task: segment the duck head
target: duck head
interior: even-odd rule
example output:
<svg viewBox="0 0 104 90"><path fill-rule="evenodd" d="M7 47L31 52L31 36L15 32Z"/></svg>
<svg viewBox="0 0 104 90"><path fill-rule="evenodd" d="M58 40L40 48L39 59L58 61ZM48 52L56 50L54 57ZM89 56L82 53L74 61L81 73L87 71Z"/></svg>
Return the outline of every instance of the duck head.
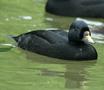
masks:
<svg viewBox="0 0 104 90"><path fill-rule="evenodd" d="M69 42L78 43L84 43L82 42L89 44L90 43L94 43L93 39L91 37L91 33L87 24L83 21L80 20L76 20L71 24L68 35L69 41Z"/></svg>

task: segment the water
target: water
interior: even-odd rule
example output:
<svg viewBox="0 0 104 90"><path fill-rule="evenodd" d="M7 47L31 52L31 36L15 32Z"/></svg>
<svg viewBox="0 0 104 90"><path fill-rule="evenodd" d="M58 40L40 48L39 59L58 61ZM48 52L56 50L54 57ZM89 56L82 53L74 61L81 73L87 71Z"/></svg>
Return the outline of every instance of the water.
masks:
<svg viewBox="0 0 104 90"><path fill-rule="evenodd" d="M76 18L67 17L55 16L44 12L45 1L43 0L1 0L0 3L0 45L0 90L52 90L103 90L104 88L104 60L103 61L104 55L104 43L103 45L104 40L104 36L102 33L98 33L92 32L93 34L92 35L96 42L94 45L98 53L98 60L94 61L81 61L83 62L77 61L73 61L61 60L40 55L22 50L18 47L14 47L15 43L12 39L8 38L8 35L17 35L22 33L31 31L37 29L51 29L53 28L58 29L58 28L67 30L72 22ZM102 19L90 19L88 20L102 21L104 20Z"/></svg>

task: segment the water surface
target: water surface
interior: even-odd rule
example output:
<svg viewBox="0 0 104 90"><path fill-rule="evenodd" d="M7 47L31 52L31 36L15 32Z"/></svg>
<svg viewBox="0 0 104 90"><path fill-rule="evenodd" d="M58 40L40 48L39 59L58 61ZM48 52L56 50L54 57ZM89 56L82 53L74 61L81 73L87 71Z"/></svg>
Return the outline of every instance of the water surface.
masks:
<svg viewBox="0 0 104 90"><path fill-rule="evenodd" d="M104 60L103 61L104 55L104 44L102 43L104 40L104 35L101 33L96 33L98 34L93 33L93 37L95 41L99 40L98 41L94 46L96 49L98 53L98 60L92 61L70 61L57 59L44 56L22 50L17 47L12 48L11 46L0 45L0 90L52 90L103 90L104 88ZM8 35L17 35L26 32L32 31L38 29L53 29L51 28L68 30L69 26L75 18L69 17L65 17L57 16L49 14L44 11L45 1L46 0L1 0L0 3L0 44L13 44L14 46L15 42L13 40L8 37ZM104 19L92 19L91 18L88 20L102 21L103 23ZM101 43L98 42L100 41Z"/></svg>

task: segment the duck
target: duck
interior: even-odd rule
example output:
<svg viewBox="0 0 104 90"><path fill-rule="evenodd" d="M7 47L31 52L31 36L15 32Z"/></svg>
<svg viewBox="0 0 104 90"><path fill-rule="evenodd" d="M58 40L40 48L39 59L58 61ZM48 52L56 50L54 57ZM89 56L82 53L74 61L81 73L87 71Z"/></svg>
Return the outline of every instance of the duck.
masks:
<svg viewBox="0 0 104 90"><path fill-rule="evenodd" d="M90 43L94 43L94 41L91 37L91 33L89 28L87 24L84 21L76 20L75 21L74 20L70 26L68 31L62 30L53 30L55 29L49 30L37 30L25 33L15 36L11 37L16 41L18 47L24 50L35 53L46 56L53 58L55 58L65 60L96 60L98 55L97 56L97 52L93 45Z"/></svg>
<svg viewBox="0 0 104 90"><path fill-rule="evenodd" d="M89 17L100 18L104 18L104 14L103 10L104 6L104 0L47 0L45 8L45 11L52 14L63 16L78 17Z"/></svg>

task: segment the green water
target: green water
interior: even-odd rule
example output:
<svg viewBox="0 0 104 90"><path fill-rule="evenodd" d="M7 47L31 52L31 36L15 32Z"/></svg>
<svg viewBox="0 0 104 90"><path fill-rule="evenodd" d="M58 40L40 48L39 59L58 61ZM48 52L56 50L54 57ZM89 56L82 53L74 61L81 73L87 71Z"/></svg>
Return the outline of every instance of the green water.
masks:
<svg viewBox="0 0 104 90"><path fill-rule="evenodd" d="M27 52L20 49L16 47L14 48L4 46L0 46L0 90L103 90L104 88L104 44L99 44L97 43L94 45L97 50L98 54L98 60L96 61L83 61L85 62L68 61L60 60L43 56L36 54ZM44 8L45 4L45 0L0 0L0 43L15 43L9 37L8 39L8 35L17 35L26 32L31 31L36 29L55 28L68 29L69 25L75 18L63 17L56 16L45 13Z"/></svg>

